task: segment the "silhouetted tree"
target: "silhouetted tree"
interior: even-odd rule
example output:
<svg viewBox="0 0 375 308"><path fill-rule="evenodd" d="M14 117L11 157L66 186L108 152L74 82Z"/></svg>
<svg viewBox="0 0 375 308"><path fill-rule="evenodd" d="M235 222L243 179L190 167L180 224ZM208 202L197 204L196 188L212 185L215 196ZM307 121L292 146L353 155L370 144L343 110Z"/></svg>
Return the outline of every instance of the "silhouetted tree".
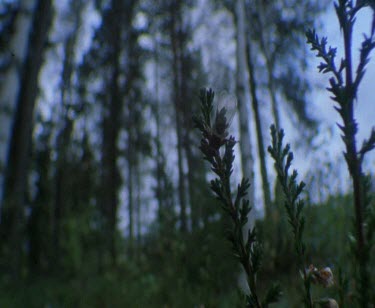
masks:
<svg viewBox="0 0 375 308"><path fill-rule="evenodd" d="M13 270L18 273L22 246L22 240L21 236L24 225L24 208L27 189L27 184L29 165L31 138L33 126L33 114L38 91L38 77L43 61L43 57L47 44L49 30L52 21L53 9L51 0L38 0L33 13L33 20L28 40L27 53L22 66L20 87L17 96L16 108L11 133L10 144L4 184L4 199L2 208L1 233L1 237L2 245L11 245L15 257L11 258L11 262L14 266Z"/></svg>

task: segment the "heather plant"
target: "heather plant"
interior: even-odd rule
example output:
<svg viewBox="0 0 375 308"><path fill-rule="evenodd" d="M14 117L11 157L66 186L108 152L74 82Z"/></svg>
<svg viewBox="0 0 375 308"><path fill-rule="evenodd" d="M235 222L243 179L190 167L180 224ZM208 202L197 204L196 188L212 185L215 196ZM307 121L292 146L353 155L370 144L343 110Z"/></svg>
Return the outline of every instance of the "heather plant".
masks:
<svg viewBox="0 0 375 308"><path fill-rule="evenodd" d="M246 297L247 301L247 307L266 307L270 304L278 301L281 295L281 288L276 282L269 288L261 301L257 280L262 264L263 254L262 243L258 240L256 226L251 229L247 228L248 218L252 208L245 197L250 184L248 179L243 179L233 194L231 186L231 178L233 170L233 162L235 158L233 148L237 142L233 136L229 136L228 130L231 117L229 105L221 105L221 101L214 103L214 92L210 89L202 89L200 93L201 107L201 116L194 118L196 126L202 133L200 148L205 160L210 163L212 171L216 174L217 178L211 180L210 187L220 202L222 208L232 222L228 231L228 239L232 245L233 254L242 266L246 275L249 293ZM293 156L289 145L283 146L283 130L277 132L273 125L271 129L272 139L272 146L269 147L269 151L275 160L275 165L281 185L285 195L285 206L289 222L292 228L297 259L297 264L304 283L304 291L302 295L302 300L306 307L314 307L314 304L331 304L337 302L330 298L323 298L313 299L311 288L311 284L316 284L326 287L333 286L333 275L330 267L318 268L308 263L306 255L306 246L303 239L305 220L302 214L304 203L300 196L305 185L303 182L297 183L297 171L289 172Z"/></svg>
<svg viewBox="0 0 375 308"><path fill-rule="evenodd" d="M354 299L360 307L370 307L375 301L375 291L371 279L371 252L374 246L375 220L375 212L370 196L370 179L363 170L363 162L365 155L375 147L375 129L373 128L368 139L363 141L362 145L358 150L357 139L358 125L354 116L354 103L357 98L358 89L364 75L371 51L375 48L375 17L373 17L372 27L369 34L365 34L361 45L358 64L354 68L352 52L352 43L353 29L358 12L367 5L374 9L373 1L357 1L355 6L351 0L340 0L334 4L339 22L343 39L344 56L338 60L336 56L337 48L329 46L327 50L327 40L326 36L320 39L314 30L307 31L306 36L312 50L317 52L317 56L323 60L318 67L320 72L333 75L329 80L330 85L327 89L332 95L331 97L335 104L335 108L342 120L342 124L337 124L342 133L342 139L345 145L344 155L352 181L354 217L353 228L353 234L349 235L351 256L353 272L352 277L354 288Z"/></svg>
<svg viewBox="0 0 375 308"><path fill-rule="evenodd" d="M279 285L275 283L269 288L263 298L260 294L257 282L257 277L262 265L262 246L257 237L257 233L255 228L247 228L248 218L252 208L246 198L247 190L250 184L248 179L243 179L237 187L236 191L232 194L231 182L231 178L233 171L233 163L235 158L233 149L237 142L233 136L229 136L228 130L231 116L229 106L216 106L216 110L214 110L214 92L210 89L202 89L200 92L201 110L201 116L194 118L196 126L202 134L200 149L204 156L204 159L210 163L212 171L216 174L217 178L213 179L210 186L220 203L223 210L228 216L231 222L228 232L228 239L232 245L233 253L236 258L242 266L246 275L246 279L249 290L249 294L246 297L246 307L266 307L270 304L278 301L281 295L281 291Z"/></svg>
<svg viewBox="0 0 375 308"><path fill-rule="evenodd" d="M281 185L285 198L284 203L289 223L292 229L295 250L297 257L297 264L303 281L304 291L302 295L302 299L305 307L314 307L314 303L332 304L337 302L333 299L329 298L313 299L311 286L313 282L324 287L328 287L333 285L333 274L330 268L326 267L319 269L312 264L308 265L306 250L306 245L303 237L305 225L305 218L303 215L304 201L300 196L305 186L303 180L299 183L296 181L298 174L294 169L290 175L289 171L293 160L293 152L290 151L290 145L283 146L284 131L282 129L278 131L273 124L271 128L272 145L267 148L275 162L275 167L280 185Z"/></svg>
<svg viewBox="0 0 375 308"><path fill-rule="evenodd" d="M371 51L375 48L375 16L369 35L364 35L359 57L358 65L354 68L352 56L352 33L357 13L372 1L357 1L355 6L351 0L340 0L334 4L342 33L344 45L344 55L337 66L336 53L337 49L327 45L327 38L319 38L314 29L306 32L307 41L322 60L318 68L320 72L333 74L329 81L330 85L327 89L332 95L332 99L336 104L335 108L341 117L343 124L338 124L346 148L344 155L352 181L354 217L353 222L353 234L348 235L348 241L351 254L350 259L338 267L337 284L337 297L341 308L347 303L360 307L371 307L375 301L375 294L372 278L372 273L375 225L375 210L371 200L370 177L364 173L362 165L366 154L375 148L375 129L372 130L368 139L364 140L361 147L357 147L357 139L358 125L354 116L354 105L360 83L364 75ZM227 105L215 107L213 90L204 88L200 93L201 107L201 116L195 118L195 124L202 134L200 149L217 177L211 181L211 188L231 222L228 238L232 244L234 255L242 266L246 274L249 293L247 300L247 307L264 307L279 300L281 293L280 287L276 284L272 286L261 301L257 280L262 264L263 257L262 246L257 236L256 227L244 232L251 209L249 201L245 199L249 183L249 179L243 179L234 193L231 187L231 180L234 158L233 149L237 141L233 136L229 136L228 130L231 116ZM297 170L289 171L294 157L289 144L283 145L284 130L279 130L273 125L271 129L272 143L268 150L274 160L278 180L285 196L284 204L288 221L291 226L297 266L303 283L302 300L305 307L339 307L334 298L313 296L313 284L328 287L334 285L334 278L331 268L327 266L318 268L313 265L304 237L305 224L304 209L305 203L301 195L306 184L297 181ZM345 277L351 262L352 273Z"/></svg>

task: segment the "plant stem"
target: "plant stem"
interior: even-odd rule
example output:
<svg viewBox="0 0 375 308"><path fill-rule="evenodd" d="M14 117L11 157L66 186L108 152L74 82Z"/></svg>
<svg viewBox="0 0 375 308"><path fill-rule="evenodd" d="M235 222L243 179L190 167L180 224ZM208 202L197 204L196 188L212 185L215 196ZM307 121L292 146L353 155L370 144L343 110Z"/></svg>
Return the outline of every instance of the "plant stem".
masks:
<svg viewBox="0 0 375 308"><path fill-rule="evenodd" d="M357 129L354 117L354 102L356 90L354 87L352 77L352 53L351 49L352 39L352 21L345 22L343 29L345 54L346 68L346 83L345 87L346 95L346 104L342 106L347 109L345 113L347 119L344 119L347 157L347 162L353 185L355 218L357 238L357 256L359 263L359 275L360 279L358 289L358 293L361 295L359 299L361 306L366 307L368 299L368 293L367 286L365 285L368 280L367 265L367 259L365 253L365 245L366 247L364 232L363 202L362 183L362 168L359 156L357 155L356 140L356 135Z"/></svg>
<svg viewBox="0 0 375 308"><path fill-rule="evenodd" d="M352 36L352 25L349 21L343 28L344 38L344 42L346 65L346 84L345 91L346 89L347 109L347 127L349 134L345 137L350 138L346 144L348 156L348 165L351 176L352 176L354 193L354 204L356 215L356 219L358 242L358 248L360 256L364 246L363 221L363 211L361 191L361 178L362 172L360 163L357 154L355 134L356 136L356 124L354 118L353 106L354 99L352 75L352 56L351 52Z"/></svg>
<svg viewBox="0 0 375 308"><path fill-rule="evenodd" d="M240 243L243 256L244 256L242 261L241 262L244 268L247 275L247 279L249 287L249 288L254 299L257 307L260 308L262 307L259 301L257 294L256 282L255 275L252 273L254 272L249 260L250 258L248 253L246 250L243 236L241 236L241 243ZM242 233L242 229L238 231ZM239 221L236 223L239 224Z"/></svg>

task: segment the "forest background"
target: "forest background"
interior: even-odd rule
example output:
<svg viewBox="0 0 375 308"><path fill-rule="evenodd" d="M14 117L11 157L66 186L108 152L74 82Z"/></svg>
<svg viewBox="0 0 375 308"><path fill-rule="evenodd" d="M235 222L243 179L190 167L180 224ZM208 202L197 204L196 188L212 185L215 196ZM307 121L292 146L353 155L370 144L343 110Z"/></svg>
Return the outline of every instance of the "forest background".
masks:
<svg viewBox="0 0 375 308"><path fill-rule="evenodd" d="M320 29L339 46L339 30L331 1L261 0L214 1L82 0L10 0L0 2L0 120L1 207L0 226L0 307L7 307L200 307L234 307L241 297L237 291L238 269L225 240L225 219L207 184L212 175L199 150L199 134L194 128L192 117L199 112L199 88L207 86L214 87L218 99L226 99L229 105L236 101L238 110L230 127L239 140L236 150L235 177L245 176L250 179L249 200L256 210L252 220L257 220L266 255L262 276L264 281L276 279L288 283L281 305L289 307L298 302L298 276L292 259L293 251L289 240L290 232L284 212L281 192L277 189L273 164L265 149L270 144L269 127L272 122L284 129L295 150L296 164L307 186L306 230L310 253L324 264L339 266L346 255L346 240L352 215L350 208L351 192L338 130L335 125L339 120L325 91L326 79L315 72L316 61L306 42L305 31L310 28ZM375 105L371 103L371 82L375 74L374 65L371 61L358 96L359 139L363 139L374 123ZM371 27L372 9L366 8L358 21L353 44L359 42L362 33ZM373 153L365 162L366 170L373 170L375 159Z"/></svg>

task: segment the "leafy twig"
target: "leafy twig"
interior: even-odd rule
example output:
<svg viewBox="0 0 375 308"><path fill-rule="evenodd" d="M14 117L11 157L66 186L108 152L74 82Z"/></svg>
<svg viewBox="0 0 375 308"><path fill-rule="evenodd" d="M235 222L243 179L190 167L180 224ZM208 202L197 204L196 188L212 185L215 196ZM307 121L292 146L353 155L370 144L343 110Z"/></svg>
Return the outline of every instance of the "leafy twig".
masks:
<svg viewBox="0 0 375 308"><path fill-rule="evenodd" d="M284 135L283 129L277 132L276 128L273 124L271 127L272 145L268 147L268 150L275 162L275 166L280 184L281 184L285 197L285 208L287 212L289 222L292 228L294 239L294 244L298 259L298 266L301 272L304 282L304 302L307 307L313 307L313 301L311 293L311 281L309 273L307 269L307 265L305 253L306 247L303 241L303 234L305 222L305 219L302 214L304 203L303 199L299 198L305 186L304 182L296 183L297 172L295 169L290 176L289 171L293 158L293 154L288 143L284 148L282 143Z"/></svg>
<svg viewBox="0 0 375 308"><path fill-rule="evenodd" d="M294 169L290 175L289 171L293 158L293 154L290 150L290 145L283 146L283 142L284 134L283 130L277 131L275 125L271 125L271 131L272 143L268 150L275 162L275 168L277 172L278 179L284 193L285 199L284 203L288 218L289 223L292 228L292 232L294 236L294 245L297 255L297 262L304 284L304 288L303 301L306 307L313 308L315 303L320 304L330 303L332 306L336 301L330 298L324 298L313 300L311 289L311 284L314 283L328 288L334 284L332 270L328 267L318 269L311 264L307 267L306 248L303 238L305 223L305 219L303 215L304 201L300 196L305 186L303 180L299 183L296 181L298 174Z"/></svg>
<svg viewBox="0 0 375 308"><path fill-rule="evenodd" d="M365 184L365 177L362 170L362 164L364 156L367 152L375 148L375 131L373 129L368 140L364 141L361 149L357 152L356 136L358 129L357 124L354 118L354 101L356 98L359 85L365 73L365 68L369 61L369 56L371 52L375 47L374 30L374 24L369 36L364 35L364 39L360 51L359 63L356 70L356 73L353 80L352 47L352 32L357 13L363 7L365 2L371 3L374 1L369 1L357 2L355 7L352 0L340 0L334 5L343 35L345 56L341 61L340 69L337 70L335 66L336 49L330 48L327 52L326 48L327 38L319 39L314 30L310 30L306 32L307 41L311 46L312 50L317 51L317 56L324 60L317 68L324 73L332 73L333 77L329 79L330 85L328 89L333 95L331 99L339 105L335 107L341 117L344 124L337 124L343 134L342 138L346 147L345 157L353 185L355 218L355 231L354 245L352 245L352 252L356 259L355 266L357 268L358 278L356 285L358 302L361 307L366 307L371 300L368 285L371 285L370 280L370 273L368 267L370 258L369 253L371 245L370 241L375 231L375 226L370 229L365 230L365 226L371 226L371 215L366 215L368 202L366 196L368 189Z"/></svg>
<svg viewBox="0 0 375 308"><path fill-rule="evenodd" d="M247 307L268 307L269 304L277 302L281 295L280 287L276 284L270 287L263 300L260 299L257 286L257 275L261 267L262 255L262 246L258 241L255 228L249 230L245 233L243 232L244 228L248 221L248 217L251 210L249 200L245 199L250 184L248 179L243 179L237 187L234 200L233 201L230 180L233 170L233 163L235 158L233 148L237 142L233 136L228 136L228 111L225 106L216 110L214 117L212 114L214 110L213 106L214 92L210 89L202 89L200 92L201 108L201 116L194 118L195 125L202 133L200 148L205 160L209 161L212 171L218 176L211 183L211 189L221 203L222 209L231 218L232 226L227 238L232 244L234 255L242 265L246 274L250 293L247 297ZM224 147L224 151L220 150Z"/></svg>

